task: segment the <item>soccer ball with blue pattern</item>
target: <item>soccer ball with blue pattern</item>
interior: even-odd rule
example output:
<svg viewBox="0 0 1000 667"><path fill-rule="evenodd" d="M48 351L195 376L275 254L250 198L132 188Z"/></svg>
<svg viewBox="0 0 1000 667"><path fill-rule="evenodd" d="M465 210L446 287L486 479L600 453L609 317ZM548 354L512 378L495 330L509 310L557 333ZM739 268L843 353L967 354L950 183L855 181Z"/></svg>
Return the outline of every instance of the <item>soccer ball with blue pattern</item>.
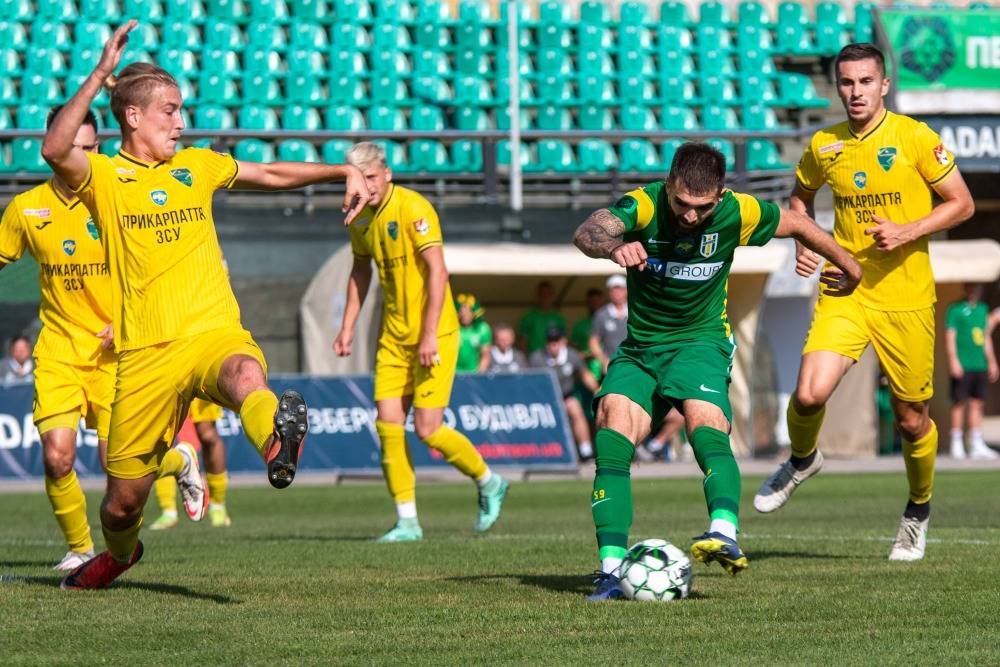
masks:
<svg viewBox="0 0 1000 667"><path fill-rule="evenodd" d="M670 601L687 597L690 591L692 576L691 562L683 551L664 539L646 539L632 546L628 551L620 568L620 587L629 599L645 601Z"/></svg>

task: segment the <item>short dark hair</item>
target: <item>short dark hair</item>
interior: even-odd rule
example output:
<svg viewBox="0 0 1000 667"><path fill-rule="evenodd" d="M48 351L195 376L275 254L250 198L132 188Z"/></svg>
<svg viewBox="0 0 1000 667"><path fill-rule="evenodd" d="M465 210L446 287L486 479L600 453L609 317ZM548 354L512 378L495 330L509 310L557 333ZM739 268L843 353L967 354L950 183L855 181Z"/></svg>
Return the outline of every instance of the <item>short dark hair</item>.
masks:
<svg viewBox="0 0 1000 667"><path fill-rule="evenodd" d="M678 148L673 158L667 180L672 183L683 182L687 189L696 194L715 194L723 189L725 178L725 157L718 151L706 143L696 142L687 142Z"/></svg>
<svg viewBox="0 0 1000 667"><path fill-rule="evenodd" d="M92 110L88 109L81 125L89 125L97 132L99 128L96 116ZM61 104L52 108L49 113L46 120L46 129L50 128L56 116L65 105Z"/></svg>
<svg viewBox="0 0 1000 667"><path fill-rule="evenodd" d="M884 55L881 50L871 43L851 43L842 48L836 57L834 63L834 72L835 76L839 76L839 64L843 62L851 62L871 59L875 61L878 68L883 77L885 76L885 62Z"/></svg>
<svg viewBox="0 0 1000 667"><path fill-rule="evenodd" d="M26 335L22 334L18 334L11 338L8 344L8 348L12 348L15 343L22 341L26 343L31 347L31 339Z"/></svg>

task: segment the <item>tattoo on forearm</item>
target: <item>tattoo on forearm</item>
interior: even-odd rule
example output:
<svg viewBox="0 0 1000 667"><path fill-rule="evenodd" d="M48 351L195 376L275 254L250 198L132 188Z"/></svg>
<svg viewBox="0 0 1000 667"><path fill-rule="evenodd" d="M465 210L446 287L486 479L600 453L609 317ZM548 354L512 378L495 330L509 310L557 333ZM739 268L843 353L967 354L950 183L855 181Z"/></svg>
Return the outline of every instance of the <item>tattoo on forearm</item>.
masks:
<svg viewBox="0 0 1000 667"><path fill-rule="evenodd" d="M616 216L606 209L596 211L579 227L574 235L574 243L585 255L595 258L608 258L612 250L622 243L622 237L625 231L624 223Z"/></svg>

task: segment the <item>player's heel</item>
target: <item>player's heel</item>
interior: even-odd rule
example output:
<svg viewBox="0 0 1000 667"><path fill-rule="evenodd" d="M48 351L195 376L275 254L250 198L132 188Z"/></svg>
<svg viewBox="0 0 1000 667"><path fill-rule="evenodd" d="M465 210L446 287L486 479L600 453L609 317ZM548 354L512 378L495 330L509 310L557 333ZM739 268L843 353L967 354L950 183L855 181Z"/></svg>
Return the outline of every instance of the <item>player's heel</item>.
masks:
<svg viewBox="0 0 1000 667"><path fill-rule="evenodd" d="M285 488L291 484L294 478L308 428L308 418L307 407L302 395L293 390L286 390L279 399L279 405L274 417L275 431L265 457L269 482L274 487L280 489Z"/></svg>

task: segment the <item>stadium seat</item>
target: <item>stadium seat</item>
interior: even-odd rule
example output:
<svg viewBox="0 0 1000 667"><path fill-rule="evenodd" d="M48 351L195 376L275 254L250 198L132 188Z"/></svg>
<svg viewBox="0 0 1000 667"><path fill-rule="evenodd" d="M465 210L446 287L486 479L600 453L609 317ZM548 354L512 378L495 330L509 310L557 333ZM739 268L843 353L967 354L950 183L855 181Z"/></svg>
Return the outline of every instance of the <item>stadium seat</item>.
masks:
<svg viewBox="0 0 1000 667"><path fill-rule="evenodd" d="M159 35L155 27L149 23L141 23L135 27L129 35L129 46L151 52L158 50L160 47ZM98 48L99 51L103 49L103 43Z"/></svg>
<svg viewBox="0 0 1000 667"><path fill-rule="evenodd" d="M287 46L285 34L280 26L265 22L258 21L248 25L244 32L246 39L248 49L271 50L284 50Z"/></svg>
<svg viewBox="0 0 1000 667"><path fill-rule="evenodd" d="M702 26L710 26L718 28L727 28L733 25L732 19L727 6L717 0L708 0L701 3L699 9L699 24Z"/></svg>
<svg viewBox="0 0 1000 667"><path fill-rule="evenodd" d="M505 105L509 102L510 94L510 78L502 74L498 80L495 92L494 99L495 104ZM535 100L534 90L530 82L522 77L519 81L519 98L522 104L532 104Z"/></svg>
<svg viewBox="0 0 1000 667"><path fill-rule="evenodd" d="M289 139L279 143L277 154L278 160L282 161L303 162L319 162L319 156L314 146L305 140Z"/></svg>
<svg viewBox="0 0 1000 667"><path fill-rule="evenodd" d="M440 108L433 106L418 106L411 111L409 124L411 130L428 131L442 131L446 129L446 124Z"/></svg>
<svg viewBox="0 0 1000 667"><path fill-rule="evenodd" d="M29 44L27 32L23 24L14 21L2 20L0 23L0 43L6 49L10 49L20 52L26 50Z"/></svg>
<svg viewBox="0 0 1000 667"><path fill-rule="evenodd" d="M328 12L326 0L291 0L291 14L295 20L320 22L321 23L328 23L331 19L330 14Z"/></svg>
<svg viewBox="0 0 1000 667"><path fill-rule="evenodd" d="M501 77L509 77L510 64L507 50L500 50L495 55L495 62L494 71ZM534 75L535 71L531 58L527 57L524 53L518 59L518 70L521 76L525 77Z"/></svg>
<svg viewBox="0 0 1000 667"><path fill-rule="evenodd" d="M701 127L707 131L735 131L740 129L739 120L734 110L731 108L718 105L707 105L702 108L701 113Z"/></svg>
<svg viewBox="0 0 1000 667"><path fill-rule="evenodd" d="M505 107L497 109L495 113L496 128L501 131L509 131L511 127L509 109ZM520 130L533 129L534 125L527 110L522 107L519 111L520 126Z"/></svg>
<svg viewBox="0 0 1000 667"><path fill-rule="evenodd" d="M283 98L277 81L267 73L247 73L243 76L241 89L243 102L249 104L271 105L280 102Z"/></svg>
<svg viewBox="0 0 1000 667"><path fill-rule="evenodd" d="M150 53L136 49L127 48L123 54L116 72L120 72L123 68L133 63L140 62L150 63L154 62L154 57Z"/></svg>
<svg viewBox="0 0 1000 667"><path fill-rule="evenodd" d="M732 83L728 78L716 76L703 76L698 79L698 83L699 97L703 104L733 103L738 99L735 88Z"/></svg>
<svg viewBox="0 0 1000 667"><path fill-rule="evenodd" d="M623 51L618 54L618 73L625 76L635 76L652 77L656 75L656 69L651 56L647 54L634 51Z"/></svg>
<svg viewBox="0 0 1000 667"><path fill-rule="evenodd" d="M480 172L483 168L483 163L482 146L480 142L472 140L459 140L452 144L450 152L452 169L456 171L467 172Z"/></svg>
<svg viewBox="0 0 1000 667"><path fill-rule="evenodd" d="M530 4L525 0L512 0L516 7L518 20L521 25L533 24L532 9ZM498 3L498 20L504 27L508 23L509 1ZM503 30L502 26L499 30Z"/></svg>
<svg viewBox="0 0 1000 667"><path fill-rule="evenodd" d="M270 77L275 74L279 74L285 70L285 64L280 54L274 51L250 49L244 52L243 57L243 71L245 75L261 75Z"/></svg>
<svg viewBox="0 0 1000 667"><path fill-rule="evenodd" d="M536 159L532 165L533 170L566 173L576 171L576 159L572 149L566 141L554 139L543 139L536 144L535 151Z"/></svg>
<svg viewBox="0 0 1000 667"><path fill-rule="evenodd" d="M79 16L82 20L89 21L117 21L121 15L118 4L115 0L80 0L78 4L79 10Z"/></svg>
<svg viewBox="0 0 1000 667"><path fill-rule="evenodd" d="M728 53L711 50L699 52L698 58L699 66L698 70L700 75L705 76L713 76L728 77L733 75L735 71Z"/></svg>
<svg viewBox="0 0 1000 667"><path fill-rule="evenodd" d="M16 86L13 78L6 76L0 76L0 99L4 100L6 104L13 104L18 100L18 96Z"/></svg>
<svg viewBox="0 0 1000 667"><path fill-rule="evenodd" d="M316 23L306 22L295 22L289 25L289 32L290 36L289 41L292 49L299 49L309 51L323 50L328 49L329 45L326 32L322 26Z"/></svg>
<svg viewBox="0 0 1000 667"><path fill-rule="evenodd" d="M234 121L231 113L223 107L210 104L203 104L196 109L194 119L195 129L213 129L226 130L233 129L234 125Z"/></svg>
<svg viewBox="0 0 1000 667"><path fill-rule="evenodd" d="M659 155L662 167L666 172L670 169L676 152L679 147L685 143L685 140L679 139L668 139L659 146Z"/></svg>
<svg viewBox="0 0 1000 667"><path fill-rule="evenodd" d="M747 143L747 169L752 170L786 170L791 166L783 162L777 145L772 141L765 139L750 139Z"/></svg>
<svg viewBox="0 0 1000 667"><path fill-rule="evenodd" d="M489 4L484 0L460 0L458 4L458 16L460 24L480 24L489 22L492 18Z"/></svg>
<svg viewBox="0 0 1000 667"><path fill-rule="evenodd" d="M162 22L164 17L162 6L160 0L129 0L128 6L130 16L140 21L140 25L145 24L158 24Z"/></svg>
<svg viewBox="0 0 1000 667"><path fill-rule="evenodd" d="M284 0L250 0L250 12L252 20L257 20L268 21L278 23L286 23L289 19L289 15L287 7Z"/></svg>
<svg viewBox="0 0 1000 667"><path fill-rule="evenodd" d="M263 163L274 162L276 158L273 146L269 142L258 139L251 138L242 140L236 143L234 149L235 160Z"/></svg>
<svg viewBox="0 0 1000 667"><path fill-rule="evenodd" d="M16 127L20 129L26 129L41 130L45 129L49 107L35 104L26 104L18 107L16 111Z"/></svg>
<svg viewBox="0 0 1000 667"><path fill-rule="evenodd" d="M368 98L365 86L362 80L352 75L343 75L330 78L328 85L334 96L340 103L347 104L367 104Z"/></svg>
<svg viewBox="0 0 1000 667"><path fill-rule="evenodd" d="M573 129L573 119L570 111L565 108L548 105L539 108L536 115L535 124L537 128L541 130L558 131L567 131Z"/></svg>
<svg viewBox="0 0 1000 667"><path fill-rule="evenodd" d="M480 52L492 47L492 39L488 28L486 28L476 23L465 23L463 22L455 29L454 40L457 47L462 50L472 50Z"/></svg>
<svg viewBox="0 0 1000 667"><path fill-rule="evenodd" d="M607 131L615 129L615 123L613 115L610 110L602 106L591 105L581 107L579 113L577 123L579 129L591 131Z"/></svg>
<svg viewBox="0 0 1000 667"><path fill-rule="evenodd" d="M577 146L577 160L576 167L579 171L604 173L613 170L617 167L618 157L610 143L604 140L596 139L585 139Z"/></svg>
<svg viewBox="0 0 1000 667"><path fill-rule="evenodd" d="M799 2L780 2L778 9L778 14L776 46L778 51L789 54L800 55L812 54L815 48L809 35L810 23L805 14L804 8Z"/></svg>
<svg viewBox="0 0 1000 667"><path fill-rule="evenodd" d="M846 27L848 23L847 17L844 8L840 3L824 0L816 4L816 27L830 25L841 27Z"/></svg>
<svg viewBox="0 0 1000 667"><path fill-rule="evenodd" d="M38 12L38 17L48 21L59 22L63 21L72 22L77 20L78 16L75 4L72 0L46 0L37 3L36 8Z"/></svg>
<svg viewBox="0 0 1000 667"><path fill-rule="evenodd" d="M742 119L742 128L751 131L770 131L782 129L775 114L774 110L769 107L758 104L752 104L743 108Z"/></svg>
<svg viewBox="0 0 1000 667"><path fill-rule="evenodd" d="M22 171L32 173L44 173L51 170L41 155L42 140L37 138L15 138L11 143L11 167L13 171Z"/></svg>
<svg viewBox="0 0 1000 667"><path fill-rule="evenodd" d="M22 71L18 54L15 50L8 48L0 49L0 76L5 77L20 75Z"/></svg>
<svg viewBox="0 0 1000 667"><path fill-rule="evenodd" d="M534 47L534 42L530 30L523 23L518 26L517 45L523 52L532 50ZM501 23L493 33L493 37L496 47L503 49L507 49L509 37L509 33L506 23ZM506 8L507 4L505 2L500 5L502 9Z"/></svg>
<svg viewBox="0 0 1000 667"><path fill-rule="evenodd" d="M371 39L369 34L363 26L350 24L331 25L330 32L331 58L338 52L343 51L354 53L360 51L365 51L371 48Z"/></svg>
<svg viewBox="0 0 1000 667"><path fill-rule="evenodd" d="M451 47L451 34L447 27L438 23L432 22L418 24L415 28L415 42L418 50L423 53L447 49Z"/></svg>
<svg viewBox="0 0 1000 667"><path fill-rule="evenodd" d="M443 53L428 52L421 55L414 63L414 70L413 74L416 76L435 76L448 77L452 75L452 69L447 55Z"/></svg>
<svg viewBox="0 0 1000 667"><path fill-rule="evenodd" d="M772 39L770 30L760 28L756 26L744 26L742 25L737 27L737 51L742 52L753 50L768 54L774 49L774 44Z"/></svg>
<svg viewBox="0 0 1000 667"><path fill-rule="evenodd" d="M700 25L696 32L696 49L701 53L712 51L716 51L725 52L733 50L733 45L731 39L729 30L727 29L709 25Z"/></svg>
<svg viewBox="0 0 1000 667"><path fill-rule="evenodd" d="M373 104L385 104L389 105L404 104L408 103L410 99L410 95L406 83L402 80L393 76L382 76L372 79L369 98Z"/></svg>
<svg viewBox="0 0 1000 667"><path fill-rule="evenodd" d="M243 0L205 0L206 15L212 19L223 19L229 21L233 21L245 18L248 14L246 6Z"/></svg>
<svg viewBox="0 0 1000 667"><path fill-rule="evenodd" d="M14 129L14 124L8 111L4 108L0 108L0 130Z"/></svg>
<svg viewBox="0 0 1000 667"><path fill-rule="evenodd" d="M201 40L199 32L196 26L186 22L175 20L161 28L161 46L164 48L186 49L196 51L200 50L201 46Z"/></svg>
<svg viewBox="0 0 1000 667"><path fill-rule="evenodd" d="M610 50L613 44L612 33L606 28L599 25L580 25L577 30L577 45L580 56L591 53Z"/></svg>
<svg viewBox="0 0 1000 667"><path fill-rule="evenodd" d="M738 69L742 73L770 76L776 72L776 68L771 57L767 52L757 49L741 49L738 53Z"/></svg>
<svg viewBox="0 0 1000 667"><path fill-rule="evenodd" d="M188 77L196 75L198 71L198 67L197 60L194 53L188 50L184 50L173 48L168 48L160 51L157 55L157 64L175 76L184 76ZM81 66L85 68L87 64L81 58Z"/></svg>
<svg viewBox="0 0 1000 667"><path fill-rule="evenodd" d="M722 153L725 159L725 169L728 171L735 169L735 150L732 142L724 139L713 138L706 140L706 143Z"/></svg>
<svg viewBox="0 0 1000 667"><path fill-rule="evenodd" d="M509 140L500 140L496 146L496 159L498 167L505 168L509 168L512 163L512 157L511 144ZM530 148L523 140L519 145L519 161L521 168L527 170L533 162L533 157Z"/></svg>
<svg viewBox="0 0 1000 667"><path fill-rule="evenodd" d="M753 74L742 74L739 78L739 98L745 104L755 104L774 105L778 104L778 99L772 81L770 77Z"/></svg>
<svg viewBox="0 0 1000 667"><path fill-rule="evenodd" d="M577 58L577 68L579 73L586 75L595 74L593 75L610 76L616 74L616 69L613 62L608 54L598 51L589 50L587 51L581 51Z"/></svg>
<svg viewBox="0 0 1000 667"><path fill-rule="evenodd" d="M102 50L104 45L110 37L112 32L108 25L104 23L88 22L81 21L76 23L73 32L74 37L73 42L73 49L93 49ZM130 37L130 45L132 45L132 41Z"/></svg>
<svg viewBox="0 0 1000 667"><path fill-rule="evenodd" d="M619 79L619 89L629 96L633 101L650 104L655 103L658 99L653 79L643 76L624 76Z"/></svg>
<svg viewBox="0 0 1000 667"><path fill-rule="evenodd" d="M449 24L452 22L451 9L448 3L440 2L437 0L417 0L415 10L416 13L415 20L418 25L430 24L441 25Z"/></svg>
<svg viewBox="0 0 1000 667"><path fill-rule="evenodd" d="M649 23L648 5L644 2L636 0L629 0L625 2L622 2L619 8L619 26L632 25L637 26L641 26Z"/></svg>
<svg viewBox="0 0 1000 667"><path fill-rule="evenodd" d="M211 69L216 72L229 76L237 76L241 71L241 64L237 53L231 50L214 48L216 49L203 49L201 56L201 62L206 63L210 63Z"/></svg>
<svg viewBox="0 0 1000 667"><path fill-rule="evenodd" d="M823 25L817 27L815 35L816 41L815 46L816 52L820 55L836 55L842 47L847 45L850 40L847 30L842 27L834 25Z"/></svg>
<svg viewBox="0 0 1000 667"><path fill-rule="evenodd" d="M743 0L738 7L738 23L741 25L752 25L760 27L770 27L772 22L769 10L763 3L756 0Z"/></svg>
<svg viewBox="0 0 1000 667"><path fill-rule="evenodd" d="M538 22L540 26L547 26L549 25L562 26L568 25L571 21L569 9L565 3L558 0L544 0L538 4Z"/></svg>
<svg viewBox="0 0 1000 667"><path fill-rule="evenodd" d="M619 147L619 170L627 172L631 171L648 172L663 171L663 167L655 149L648 140L631 138L624 140Z"/></svg>
<svg viewBox="0 0 1000 667"><path fill-rule="evenodd" d="M370 107L367 114L368 128L372 130L383 131L403 131L407 129L407 125L405 115L400 109L384 105Z"/></svg>
<svg viewBox="0 0 1000 667"><path fill-rule="evenodd" d="M659 54L659 71L662 77L683 77L688 78L694 75L696 70L693 60L690 55L677 51L661 51Z"/></svg>
<svg viewBox="0 0 1000 667"><path fill-rule="evenodd" d="M488 82L480 77L468 76L463 76L456 80L455 85L454 100L455 104L462 106L470 106L479 105L488 106L493 104L493 96L490 91Z"/></svg>
<svg viewBox="0 0 1000 667"><path fill-rule="evenodd" d="M416 17L416 13L408 0L371 0L374 13L377 21L396 25L403 24L413 24Z"/></svg>
<svg viewBox="0 0 1000 667"><path fill-rule="evenodd" d="M777 79L779 88L778 99L782 106L797 108L823 108L829 106L829 101L819 98L811 79L807 75L791 72L778 72Z"/></svg>
<svg viewBox="0 0 1000 667"><path fill-rule="evenodd" d="M412 97L416 100L434 104L444 104L453 100L453 96L452 89L444 78L437 76L422 76L416 77L412 80L411 89Z"/></svg>
<svg viewBox="0 0 1000 667"><path fill-rule="evenodd" d="M451 165L448 153L439 140L417 139L409 142L409 166L412 171L441 172L451 171Z"/></svg>
<svg viewBox="0 0 1000 667"><path fill-rule="evenodd" d="M376 27L372 32L373 48L376 51L383 51L392 53L399 52L410 52L412 45L408 32L404 26L383 24Z"/></svg>
<svg viewBox="0 0 1000 667"><path fill-rule="evenodd" d="M355 131L364 130L366 126L364 117L360 110L356 108L337 104L326 109L324 113L325 128L329 130L344 131Z"/></svg>
<svg viewBox="0 0 1000 667"><path fill-rule="evenodd" d="M34 19L34 8L30 0L0 0L0 17L7 21L17 21L24 22Z"/></svg>
<svg viewBox="0 0 1000 667"><path fill-rule="evenodd" d="M31 24L30 33L30 40L28 52L35 49L58 50L69 50L73 40L68 26L60 23L49 22L44 20L38 20Z"/></svg>
<svg viewBox="0 0 1000 667"><path fill-rule="evenodd" d="M273 108L261 105L247 104L240 108L238 116L238 125L240 129L272 131L279 129L279 124L277 116Z"/></svg>
<svg viewBox="0 0 1000 667"><path fill-rule="evenodd" d="M121 145L121 137L112 137L101 142L99 150L101 154L112 156L116 155L120 151Z"/></svg>
<svg viewBox="0 0 1000 667"><path fill-rule="evenodd" d="M699 126L694 112L691 108L668 105L662 109L660 116L660 128L665 130L680 131L691 131L698 130Z"/></svg>
<svg viewBox="0 0 1000 667"><path fill-rule="evenodd" d="M328 65L328 71L331 75L338 76L346 75L350 76L363 75L368 71L366 62L364 56L359 52L340 51L335 47L331 50Z"/></svg>
<svg viewBox="0 0 1000 667"><path fill-rule="evenodd" d="M665 26L685 27L692 24L688 10L687 3L682 0L665 0L660 4L659 13L660 23Z"/></svg>
<svg viewBox="0 0 1000 667"><path fill-rule="evenodd" d="M403 172L409 171L409 165L404 147L397 141L379 139L372 142L381 146L384 150L386 154L386 160L389 167L396 171Z"/></svg>
<svg viewBox="0 0 1000 667"><path fill-rule="evenodd" d="M560 104L569 104L574 98L572 79L562 76L554 75L550 75L539 78L536 97L537 101L541 103ZM527 102L522 96L522 104Z"/></svg>
<svg viewBox="0 0 1000 667"><path fill-rule="evenodd" d="M328 97L319 79L314 76L297 74L286 79L285 86L285 100L294 104L319 105L326 101Z"/></svg>
<svg viewBox="0 0 1000 667"><path fill-rule="evenodd" d="M197 101L228 105L234 105L238 103L239 97L235 83L229 76L217 74L210 70L206 70L199 78L196 96Z"/></svg>
<svg viewBox="0 0 1000 667"><path fill-rule="evenodd" d="M572 73L573 69L571 61L567 53L560 49L541 49L536 56L536 63L537 71L542 75L567 75Z"/></svg>
<svg viewBox="0 0 1000 667"><path fill-rule="evenodd" d="M660 80L660 90L665 92L661 96L673 104L693 105L696 101L695 89L691 80L685 77L665 77Z"/></svg>
<svg viewBox="0 0 1000 667"><path fill-rule="evenodd" d="M593 74L580 76L578 82L579 100L581 104L609 104L617 102L617 95L614 82L611 78L605 76Z"/></svg>
<svg viewBox="0 0 1000 667"><path fill-rule="evenodd" d="M63 101L62 91L59 83L55 78L38 74L26 75L21 80L21 89L20 99L21 103L45 105L53 105Z"/></svg>
<svg viewBox="0 0 1000 667"><path fill-rule="evenodd" d="M872 42L874 37L874 20L873 11L877 5L872 2L861 2L854 6L855 17L853 42Z"/></svg>
<svg viewBox="0 0 1000 667"><path fill-rule="evenodd" d="M578 32L587 27L601 27L611 23L611 12L604 0L585 0L580 4L579 11L579 19Z"/></svg>
<svg viewBox="0 0 1000 667"><path fill-rule="evenodd" d="M325 142L322 149L323 161L329 164L342 164L346 162L346 154L353 144L350 140L338 139Z"/></svg>
<svg viewBox="0 0 1000 667"><path fill-rule="evenodd" d="M567 49L574 44L573 38L570 31L567 27L554 25L545 25L536 29L536 42L540 48L552 48Z"/></svg>
<svg viewBox="0 0 1000 667"><path fill-rule="evenodd" d="M658 129L658 123L655 114L651 108L637 105L630 105L621 109L619 113L619 123L622 129L628 131L654 131Z"/></svg>
<svg viewBox="0 0 1000 667"><path fill-rule="evenodd" d="M373 17L370 3L366 0L334 0L333 5L333 11L334 19L338 21L344 21L367 24L372 22Z"/></svg>
<svg viewBox="0 0 1000 667"><path fill-rule="evenodd" d="M310 107L297 104L293 104L283 108L281 112L281 128L285 130L304 131L317 131L321 129L322 124L319 112L315 109Z"/></svg>
<svg viewBox="0 0 1000 667"><path fill-rule="evenodd" d="M374 75L383 75L404 76L408 75L412 72L412 68L410 59L406 54L388 49L383 50L376 46L372 51L370 56L371 66L371 70Z"/></svg>
<svg viewBox="0 0 1000 667"><path fill-rule="evenodd" d="M164 3L164 18L168 21L187 21L191 23L200 23L204 21L205 17L205 12L203 3L199 0L169 0Z"/></svg>
<svg viewBox="0 0 1000 667"><path fill-rule="evenodd" d="M460 75L469 75L483 77L488 76L491 71L489 58L484 54L473 51L466 50L455 53L455 72Z"/></svg>
<svg viewBox="0 0 1000 667"><path fill-rule="evenodd" d="M467 131L481 131L491 129L491 125L487 111L481 108L473 107L460 107L455 111L454 118L454 125L455 129Z"/></svg>
<svg viewBox="0 0 1000 667"><path fill-rule="evenodd" d="M323 52L301 49L296 49L289 52L287 56L287 70L289 75L294 76L300 75L314 77L327 73L327 68L325 58Z"/></svg>

